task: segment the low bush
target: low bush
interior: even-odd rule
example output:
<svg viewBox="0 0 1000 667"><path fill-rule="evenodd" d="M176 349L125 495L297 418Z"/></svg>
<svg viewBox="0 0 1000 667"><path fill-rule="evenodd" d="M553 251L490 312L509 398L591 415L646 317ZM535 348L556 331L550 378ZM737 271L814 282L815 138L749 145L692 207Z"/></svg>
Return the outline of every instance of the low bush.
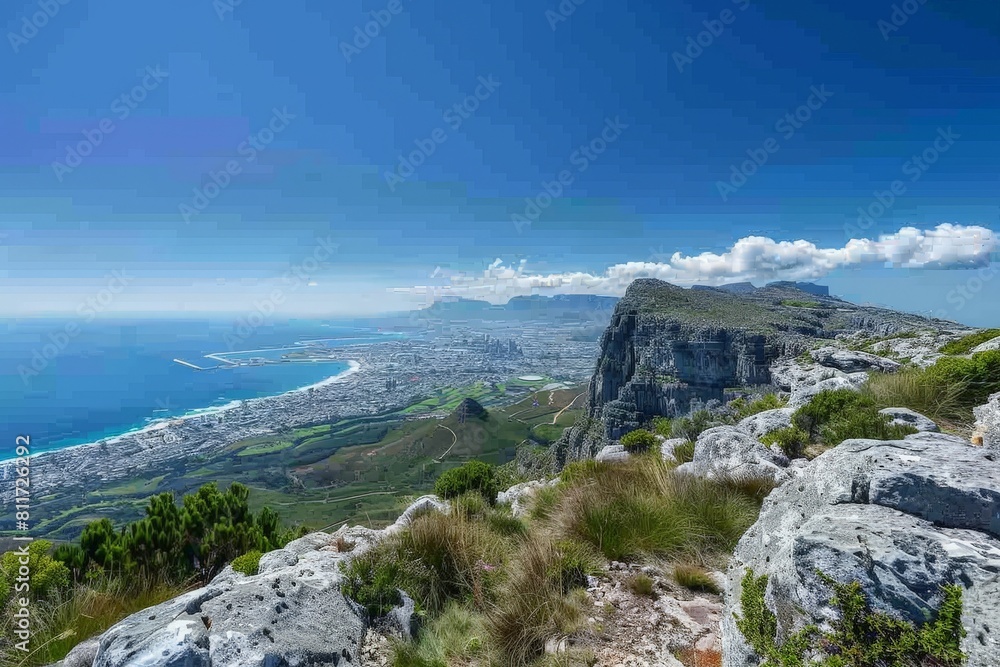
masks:
<svg viewBox="0 0 1000 667"><path fill-rule="evenodd" d="M720 593L718 586L708 571L703 568L696 565L686 564L679 564L674 567L674 577L678 584L690 590L697 592Z"/></svg>
<svg viewBox="0 0 1000 667"><path fill-rule="evenodd" d="M695 412L690 417L683 417L673 420L672 427L672 437L677 438L684 438L688 440L695 441L702 432L714 426L722 424L713 418L713 415L708 410L700 410Z"/></svg>
<svg viewBox="0 0 1000 667"><path fill-rule="evenodd" d="M760 442L766 445L776 445L781 449L784 454L790 458L802 458L805 448L809 443L809 435L806 431L794 426L773 431L764 435L760 438Z"/></svg>
<svg viewBox="0 0 1000 667"><path fill-rule="evenodd" d="M729 404L729 407L735 411L735 418L738 420L769 410L778 409L784 407L787 403L787 399L782 398L773 393L769 393L755 400L749 402L744 399L736 399Z"/></svg>
<svg viewBox="0 0 1000 667"><path fill-rule="evenodd" d="M620 443L626 451L632 454L637 454L649 451L655 447L657 443L655 436L647 430L643 429L637 429L626 434L620 439Z"/></svg>
<svg viewBox="0 0 1000 667"><path fill-rule="evenodd" d="M651 424L653 432L666 438L672 438L672 420L668 418L660 416L653 419Z"/></svg>
<svg viewBox="0 0 1000 667"><path fill-rule="evenodd" d="M764 599L768 580L766 575L757 576L748 568L742 581L741 616L737 618L736 625L756 654L765 660L762 667L803 667L808 664L817 664L812 658L823 656L821 664L833 667L919 667L930 664L946 667L958 667L966 661L959 644L966 633L961 624L962 590L960 586L947 585L942 588L943 600L934 618L918 627L873 609L858 582L840 583L821 573L817 574L834 592L830 602L839 617L833 622L831 631L824 632L814 625L808 625L779 642L777 636L777 617L767 607Z"/></svg>
<svg viewBox="0 0 1000 667"><path fill-rule="evenodd" d="M437 495L443 498L449 499L458 497L469 491L476 491L492 504L501 489L495 466L478 460L474 460L440 474L436 481L434 490Z"/></svg>
<svg viewBox="0 0 1000 667"><path fill-rule="evenodd" d="M939 350L941 353L951 355L960 355L969 353L972 349L983 343L987 342L995 338L1000 337L1000 329L993 328L980 331L950 342L942 346Z"/></svg>
<svg viewBox="0 0 1000 667"><path fill-rule="evenodd" d="M395 560L394 555L386 549L375 548L341 565L344 577L341 587L343 594L362 606L370 619L382 617L402 602L398 587L405 579L402 564Z"/></svg>
<svg viewBox="0 0 1000 667"><path fill-rule="evenodd" d="M239 572L248 576L252 576L258 573L260 559L262 555L260 551L254 550L235 558L231 564L234 571Z"/></svg>
<svg viewBox="0 0 1000 667"><path fill-rule="evenodd" d="M916 429L906 425L895 425L891 423L891 418L878 412L879 408L875 401L869 394L845 389L821 391L808 403L797 410L792 419L794 427L807 433L810 440L820 439L824 444L833 446L848 439L860 438L884 440L899 439L909 434L916 433Z"/></svg>

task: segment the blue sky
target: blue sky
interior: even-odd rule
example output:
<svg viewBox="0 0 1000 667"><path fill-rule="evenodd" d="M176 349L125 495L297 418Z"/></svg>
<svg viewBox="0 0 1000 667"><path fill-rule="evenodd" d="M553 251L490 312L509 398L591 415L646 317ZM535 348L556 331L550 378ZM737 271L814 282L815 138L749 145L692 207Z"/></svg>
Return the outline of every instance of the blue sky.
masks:
<svg viewBox="0 0 1000 667"><path fill-rule="evenodd" d="M989 230L999 230L1000 7L991 4L912 0L912 16L886 2L787 0L688 2L584 0L580 3L528 0L506 2L393 0L290 0L279 5L253 0L179 0L166 4L53 0L54 16L38 19L38 2L16 2L7 6L0 86L0 117L6 130L0 158L0 313L72 312L121 275L127 278L105 307L109 311L243 311L278 288L288 314L368 312L406 307L443 291L481 295L492 286L563 284L559 289L608 289L608 267L663 264L672 256L726 255L740 238L760 236L842 251L850 240L956 225L949 233L920 236L915 251L887 269L906 233L859 260L825 262L823 252L786 250L786 273L818 278L846 297L988 324L1000 317L994 272L981 269L997 252ZM858 207L878 212L876 192L887 202L894 180L900 184L886 210L859 228ZM733 190L732 172L762 153L768 159ZM524 274L551 278L520 282L488 268L498 259ZM979 287L958 309L953 293L971 280ZM931 151L935 163L914 167L923 151ZM399 164L417 150L413 173Z"/></svg>

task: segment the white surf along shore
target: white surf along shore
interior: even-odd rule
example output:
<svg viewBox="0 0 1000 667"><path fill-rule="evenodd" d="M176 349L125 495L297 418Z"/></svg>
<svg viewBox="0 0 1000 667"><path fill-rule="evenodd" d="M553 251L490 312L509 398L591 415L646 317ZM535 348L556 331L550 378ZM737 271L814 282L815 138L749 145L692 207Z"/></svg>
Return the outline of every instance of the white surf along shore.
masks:
<svg viewBox="0 0 1000 667"><path fill-rule="evenodd" d="M359 361L353 360L342 360L348 364L348 368L335 375L310 385L275 394L254 398L233 400L222 405L195 409L181 415L157 418L141 428L136 429L88 443L82 443L40 452L32 456L42 456L56 452L62 452L97 445L103 442L110 446L129 439L159 431L181 422L207 415L222 414L239 408L244 402L251 403L270 400L283 396L293 395L344 382L351 376L359 372L362 367ZM7 459L0 462L6 463Z"/></svg>

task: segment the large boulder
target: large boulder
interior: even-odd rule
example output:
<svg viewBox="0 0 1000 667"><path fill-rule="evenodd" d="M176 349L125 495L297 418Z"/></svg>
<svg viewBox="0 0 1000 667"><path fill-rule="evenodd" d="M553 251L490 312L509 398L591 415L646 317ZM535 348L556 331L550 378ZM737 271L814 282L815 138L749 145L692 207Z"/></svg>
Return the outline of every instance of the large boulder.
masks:
<svg viewBox="0 0 1000 667"><path fill-rule="evenodd" d="M891 423L895 425L904 425L913 427L919 432L937 432L940 430L937 424L929 418L921 414L907 408L899 407L893 407L880 410L880 414L886 415L891 418Z"/></svg>
<svg viewBox="0 0 1000 667"><path fill-rule="evenodd" d="M976 435L982 439L982 445L994 454L1000 454L1000 392L991 396L987 404L974 408L974 412L976 419Z"/></svg>
<svg viewBox="0 0 1000 667"><path fill-rule="evenodd" d="M250 577L227 574L207 586L127 617L102 635L93 667L128 667L139 665L154 667L267 667L280 664L303 664L345 667L360 664L358 652L365 624L340 592L341 575L337 566L343 555L325 548L297 556L295 563Z"/></svg>
<svg viewBox="0 0 1000 667"><path fill-rule="evenodd" d="M341 564L409 525L416 518L430 511L449 512L449 505L435 496L423 496L411 504L394 524L383 530L345 526L333 534L320 532L307 535L261 557L257 575L246 576L228 566L206 586L127 617L101 635L92 667L274 667L282 665L309 665L315 667L348 667L360 665L360 646L366 623L357 607L341 594ZM413 602L404 597L404 603L385 619L404 637L412 633Z"/></svg>
<svg viewBox="0 0 1000 667"><path fill-rule="evenodd" d="M836 614L829 603L832 592L816 575L817 570L841 582L859 581L874 610L920 624L940 605L942 584L959 584L963 589L963 624L969 632L961 645L969 657L968 667L1000 665L1000 532L1000 468L985 450L939 434L920 433L901 441L848 440L820 456L802 470L798 479L777 489L765 500L759 519L739 542L730 565L722 625L725 667L757 667L759 661L738 629L733 614L740 614L741 581L748 568L768 577L765 602L777 618L779 639L810 623L827 624Z"/></svg>
<svg viewBox="0 0 1000 667"><path fill-rule="evenodd" d="M624 461L628 459L630 455L624 448L624 446L619 444L611 444L603 447L595 456L595 460L603 462L615 462Z"/></svg>
<svg viewBox="0 0 1000 667"><path fill-rule="evenodd" d="M681 473L692 474L711 479L720 478L760 479L771 481L777 484L786 481L789 475L786 469L789 464L788 458L769 449L744 430L733 426L719 426L704 431L699 437L695 445L693 460L678 467L677 471Z"/></svg>
<svg viewBox="0 0 1000 667"><path fill-rule="evenodd" d="M791 426L791 420L795 410L794 408L779 408L761 412L746 418L738 422L737 426L742 429L747 431L756 438L759 438L774 431L789 427Z"/></svg>
<svg viewBox="0 0 1000 667"><path fill-rule="evenodd" d="M865 371L896 372L902 367L900 363L877 355L859 351L854 351L832 346L825 346L811 351L810 354L815 361L825 367L835 368L846 373Z"/></svg>

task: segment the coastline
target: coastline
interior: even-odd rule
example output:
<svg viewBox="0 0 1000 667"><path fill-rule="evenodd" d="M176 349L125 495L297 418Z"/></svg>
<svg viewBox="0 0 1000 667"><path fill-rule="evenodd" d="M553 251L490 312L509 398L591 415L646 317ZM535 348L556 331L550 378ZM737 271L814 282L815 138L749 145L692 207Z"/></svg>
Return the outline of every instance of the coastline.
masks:
<svg viewBox="0 0 1000 667"><path fill-rule="evenodd" d="M362 366L356 359L343 360L349 367L339 373L312 384L283 392L247 399L233 400L221 405L193 409L176 416L155 418L147 424L139 428L132 428L121 433L98 440L40 451L31 455L32 459L49 454L72 451L80 448L98 445L103 442L110 446L146 435L152 434L180 423L206 416L223 414L239 408L242 403L265 400L271 400L325 387L343 382L360 371ZM12 457L0 460L0 465L16 460Z"/></svg>

